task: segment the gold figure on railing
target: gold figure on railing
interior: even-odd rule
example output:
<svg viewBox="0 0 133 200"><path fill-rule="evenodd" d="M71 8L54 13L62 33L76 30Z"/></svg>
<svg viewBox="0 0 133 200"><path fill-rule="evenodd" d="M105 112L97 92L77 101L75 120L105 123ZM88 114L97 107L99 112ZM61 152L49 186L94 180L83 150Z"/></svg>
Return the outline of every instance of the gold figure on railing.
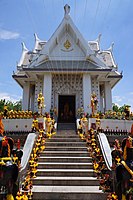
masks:
<svg viewBox="0 0 133 200"><path fill-rule="evenodd" d="M84 136L88 133L88 121L85 115L85 113L81 119L82 132Z"/></svg>

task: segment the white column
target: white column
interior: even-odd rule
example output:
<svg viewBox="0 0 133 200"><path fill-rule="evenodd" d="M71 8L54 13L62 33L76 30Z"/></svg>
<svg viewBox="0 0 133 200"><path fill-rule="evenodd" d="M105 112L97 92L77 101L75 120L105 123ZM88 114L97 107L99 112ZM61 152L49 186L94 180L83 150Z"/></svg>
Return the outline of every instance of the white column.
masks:
<svg viewBox="0 0 133 200"><path fill-rule="evenodd" d="M112 110L112 95L111 86L109 82L105 82L105 92L104 90L105 96L104 100L105 102L105 111L110 110Z"/></svg>
<svg viewBox="0 0 133 200"><path fill-rule="evenodd" d="M30 106L32 111L34 111L34 106L35 92L35 87L33 85L30 90L30 96L31 102L30 100L31 105Z"/></svg>
<svg viewBox="0 0 133 200"><path fill-rule="evenodd" d="M100 111L103 112L104 112L103 101L103 94L100 93Z"/></svg>
<svg viewBox="0 0 133 200"><path fill-rule="evenodd" d="M23 95L22 108L24 110L28 110L29 108L29 97L30 89L30 85L31 84L27 83L23 86Z"/></svg>
<svg viewBox="0 0 133 200"><path fill-rule="evenodd" d="M51 106L51 102L52 88L52 77L51 73L47 73L45 74L44 74L43 89L43 95L45 99L45 104L46 106L45 111L48 112L50 111Z"/></svg>
<svg viewBox="0 0 133 200"><path fill-rule="evenodd" d="M84 111L87 112L91 113L91 107L90 109L91 101L91 76L88 74L83 74L83 101ZM88 107L89 105L89 109Z"/></svg>

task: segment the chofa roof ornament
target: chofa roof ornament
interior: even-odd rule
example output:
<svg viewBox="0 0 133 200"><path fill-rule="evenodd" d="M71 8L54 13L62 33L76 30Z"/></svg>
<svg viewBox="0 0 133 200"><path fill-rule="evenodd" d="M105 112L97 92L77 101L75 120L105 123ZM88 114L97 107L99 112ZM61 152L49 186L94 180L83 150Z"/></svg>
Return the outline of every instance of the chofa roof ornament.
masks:
<svg viewBox="0 0 133 200"><path fill-rule="evenodd" d="M111 52L113 51L114 43L113 41L111 45L107 50Z"/></svg>
<svg viewBox="0 0 133 200"><path fill-rule="evenodd" d="M64 8L65 13L63 14L68 15L70 12L70 7L67 3L64 7Z"/></svg>

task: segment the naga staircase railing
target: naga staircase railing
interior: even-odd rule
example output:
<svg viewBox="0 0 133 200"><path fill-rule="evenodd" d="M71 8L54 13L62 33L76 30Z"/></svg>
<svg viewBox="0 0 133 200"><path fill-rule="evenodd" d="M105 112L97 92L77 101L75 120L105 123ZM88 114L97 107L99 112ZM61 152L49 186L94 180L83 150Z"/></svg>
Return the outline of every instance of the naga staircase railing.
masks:
<svg viewBox="0 0 133 200"><path fill-rule="evenodd" d="M23 150L23 154L21 162L21 167L19 172L18 181L18 185L20 189L22 184L22 183L24 179L28 168L30 156L35 142L36 141L37 133L29 133L26 140Z"/></svg>

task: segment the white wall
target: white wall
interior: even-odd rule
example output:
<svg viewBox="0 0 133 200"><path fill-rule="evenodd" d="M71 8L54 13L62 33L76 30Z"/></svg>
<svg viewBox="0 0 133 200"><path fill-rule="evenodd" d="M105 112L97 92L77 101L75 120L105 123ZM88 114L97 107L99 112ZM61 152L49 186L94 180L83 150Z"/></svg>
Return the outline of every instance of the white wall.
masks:
<svg viewBox="0 0 133 200"><path fill-rule="evenodd" d="M21 131L30 132L32 127L32 123L33 119L2 119L2 121L4 125L4 129L5 131L14 132L12 131L17 132Z"/></svg>
<svg viewBox="0 0 133 200"><path fill-rule="evenodd" d="M31 132L33 119L2 119L2 121L4 125L4 129L5 131L14 132L12 131L17 132L21 132L19 131L27 132ZM38 122L39 122L43 123L44 129L45 127L44 118L38 118Z"/></svg>
<svg viewBox="0 0 133 200"><path fill-rule="evenodd" d="M132 123L133 125L133 120L120 120L114 119L116 120L108 119L101 119L101 128L105 130L107 129L107 126L111 131L111 129L116 130L116 128L117 127L118 127L117 129L120 130L125 130L130 131L131 129ZM96 118L90 118L89 121L89 128L91 125L91 123L96 123Z"/></svg>

